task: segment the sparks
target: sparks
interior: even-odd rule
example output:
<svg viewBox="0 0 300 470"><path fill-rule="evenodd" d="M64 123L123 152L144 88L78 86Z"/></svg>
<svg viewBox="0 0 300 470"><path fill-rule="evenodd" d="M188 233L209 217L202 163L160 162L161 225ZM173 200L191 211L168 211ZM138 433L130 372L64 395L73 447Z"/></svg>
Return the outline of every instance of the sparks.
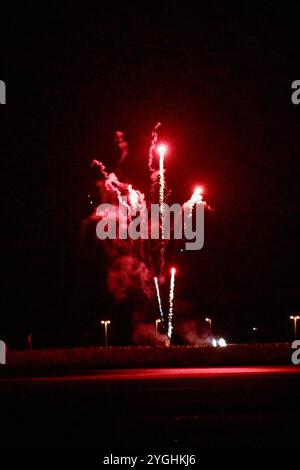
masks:
<svg viewBox="0 0 300 470"><path fill-rule="evenodd" d="M171 340L173 327L173 304L174 298L175 282L175 278L176 270L173 266L173 268L171 268L170 290L169 297L169 306L168 325L168 334L169 340Z"/></svg>
<svg viewBox="0 0 300 470"><path fill-rule="evenodd" d="M192 211L195 204L202 204L206 205L205 201L203 201L203 193L204 191L202 187L201 186L197 186L199 187L196 187L191 197L184 205L186 208L187 206L190 211L192 215Z"/></svg>
<svg viewBox="0 0 300 470"><path fill-rule="evenodd" d="M165 192L165 177L164 160L167 149L166 145L162 144L160 145L159 145L157 149L159 156L159 182L160 186L159 191L159 203L160 209L161 223L162 239L166 238L165 237L164 230L164 214Z"/></svg>
<svg viewBox="0 0 300 470"><path fill-rule="evenodd" d="M193 215L193 210L195 205L197 204L201 204L206 208L211 211L213 211L213 209L209 206L205 200L203 200L203 196L204 190L202 186L197 186L194 190L194 191L191 197L188 201L184 203L183 208L188 210L188 217L192 217Z"/></svg>
<svg viewBox="0 0 300 470"><path fill-rule="evenodd" d="M203 203L203 191L204 193L203 187L199 186L200 187L196 187L190 201L193 204L199 203Z"/></svg>
<svg viewBox="0 0 300 470"><path fill-rule="evenodd" d="M162 322L164 320L164 316L163 313L161 300L159 288L158 279L155 275L154 280L154 281L156 289L157 298L158 302L159 310L161 317Z"/></svg>

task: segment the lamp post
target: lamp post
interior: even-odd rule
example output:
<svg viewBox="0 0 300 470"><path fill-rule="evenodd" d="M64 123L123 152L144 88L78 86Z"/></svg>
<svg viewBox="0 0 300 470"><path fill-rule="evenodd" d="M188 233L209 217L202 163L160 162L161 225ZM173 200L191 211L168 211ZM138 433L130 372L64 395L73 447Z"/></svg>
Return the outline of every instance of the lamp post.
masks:
<svg viewBox="0 0 300 470"><path fill-rule="evenodd" d="M161 323L161 319L157 319L155 320L156 334L158 334L158 324Z"/></svg>
<svg viewBox="0 0 300 470"><path fill-rule="evenodd" d="M102 320L101 323L102 324L104 325L105 333L105 346L107 349L108 343L108 325L110 325L110 320Z"/></svg>
<svg viewBox="0 0 300 470"><path fill-rule="evenodd" d="M298 315L293 315L295 316L290 316L290 318L293 322L294 326L294 336L296 340L297 337L297 323L300 318L300 316Z"/></svg>

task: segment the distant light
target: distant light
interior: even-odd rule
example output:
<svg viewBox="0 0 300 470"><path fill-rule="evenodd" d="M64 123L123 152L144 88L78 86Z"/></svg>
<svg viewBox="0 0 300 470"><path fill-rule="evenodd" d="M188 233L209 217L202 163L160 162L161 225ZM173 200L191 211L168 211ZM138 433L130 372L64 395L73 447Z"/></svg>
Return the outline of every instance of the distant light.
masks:
<svg viewBox="0 0 300 470"><path fill-rule="evenodd" d="M226 347L227 345L227 344L224 338L220 338L219 342L218 343L220 347Z"/></svg>
<svg viewBox="0 0 300 470"><path fill-rule="evenodd" d="M259 329L256 327L251 328L254 330L252 331L257 331Z"/></svg>
<svg viewBox="0 0 300 470"><path fill-rule="evenodd" d="M217 343L216 339L212 339L212 345L213 347L217 347Z"/></svg>
<svg viewBox="0 0 300 470"><path fill-rule="evenodd" d="M176 272L176 269L177 268L173 267L171 269L171 273L173 276Z"/></svg>

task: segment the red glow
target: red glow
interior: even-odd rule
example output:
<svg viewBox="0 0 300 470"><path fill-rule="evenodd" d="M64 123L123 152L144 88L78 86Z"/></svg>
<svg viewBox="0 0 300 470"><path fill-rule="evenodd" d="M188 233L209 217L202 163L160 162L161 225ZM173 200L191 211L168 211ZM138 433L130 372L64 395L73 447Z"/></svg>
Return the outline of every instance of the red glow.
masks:
<svg viewBox="0 0 300 470"><path fill-rule="evenodd" d="M164 156L167 152L167 146L164 144L160 144L157 148L157 152L158 152L160 156Z"/></svg>
<svg viewBox="0 0 300 470"><path fill-rule="evenodd" d="M199 194L203 194L204 190L205 189L201 186L197 186L194 191L194 193Z"/></svg>
<svg viewBox="0 0 300 470"><path fill-rule="evenodd" d="M118 369L106 371L94 371L94 374L83 372L80 374L72 374L64 376L25 377L13 377L9 378L9 382L19 383L26 382L53 382L98 381L117 380L121 381L127 380L152 379L180 379L203 378L245 375L243 376L258 375L295 375L300 373L300 368L293 366L237 366L235 367L214 367L192 368L178 368L134 369L118 370ZM1 378L0 382L6 382L8 378Z"/></svg>
<svg viewBox="0 0 300 470"><path fill-rule="evenodd" d="M175 274L176 273L176 269L177 268L173 267L171 269L171 274Z"/></svg>

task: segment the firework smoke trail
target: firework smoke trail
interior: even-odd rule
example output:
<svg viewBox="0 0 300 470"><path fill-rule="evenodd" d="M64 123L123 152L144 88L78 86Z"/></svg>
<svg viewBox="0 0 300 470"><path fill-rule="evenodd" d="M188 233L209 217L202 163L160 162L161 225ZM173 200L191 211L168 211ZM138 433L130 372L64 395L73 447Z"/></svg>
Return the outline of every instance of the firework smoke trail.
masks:
<svg viewBox="0 0 300 470"><path fill-rule="evenodd" d="M104 176L106 178L110 177L108 176L110 175L106 172L105 165L101 162L95 159L92 162L91 166L93 166L91 167L97 166L99 167L101 172Z"/></svg>
<svg viewBox="0 0 300 470"><path fill-rule="evenodd" d="M129 186L125 184L120 182L115 174L116 173L107 173L106 170L105 165L101 162L97 160L94 159L92 163L92 167L95 166L99 167L100 171L104 177L105 179L105 189L109 191L115 192L118 198L119 203L123 205L124 205L124 201L122 198L121 190Z"/></svg>
<svg viewBox="0 0 300 470"><path fill-rule="evenodd" d="M162 321L164 321L164 317L163 313L161 300L159 288L158 281L158 279L155 275L154 280L154 281L156 289L157 298L159 307L159 311L161 316Z"/></svg>
<svg viewBox="0 0 300 470"><path fill-rule="evenodd" d="M93 159L92 166L98 166L102 174L105 178L105 189L116 193L118 200L120 204L126 206L129 211L129 215L130 215L145 205L145 198L144 194L139 191L134 189L131 184L121 183L115 173L107 173L105 167L103 163ZM121 189L128 191L128 195L129 205L122 196Z"/></svg>
<svg viewBox="0 0 300 470"><path fill-rule="evenodd" d="M110 240L103 244L105 250L110 261L109 268L107 272L107 285L109 290L114 296L118 303L125 300L130 292L140 292L146 298L150 300L153 296L153 277L145 260L144 245L144 240L133 240L127 237L121 238L121 232L127 233L128 222L135 216L136 211L140 211L143 218L143 212L146 207L146 203L144 194L137 190L130 184L119 181L115 173L108 173L104 166L101 162L94 160L93 165L100 169L101 174L105 178L97 183L103 203L108 203L112 207L102 208L99 206L86 222L97 221L96 233L99 239L97 229L99 224L108 225L110 221L117 222L119 226L119 236ZM127 210L120 210L121 203L125 209Z"/></svg>
<svg viewBox="0 0 300 470"><path fill-rule="evenodd" d="M158 122L152 131L152 138L148 156L148 165L151 175L154 173L155 173L155 169L153 167L153 160L154 156L153 154L157 143L158 137L157 129L162 125L160 124L162 123Z"/></svg>
<svg viewBox="0 0 300 470"><path fill-rule="evenodd" d="M122 131L116 131L115 134L115 140L119 149L121 153L121 158L119 162L119 164L123 162L124 160L128 155L128 144L125 139L124 136L124 132Z"/></svg>
<svg viewBox="0 0 300 470"><path fill-rule="evenodd" d="M173 268L171 268L170 290L169 297L169 305L168 324L168 330L167 334L170 341L171 340L173 327L173 304L174 298L175 282L175 278L176 270L173 266Z"/></svg>

